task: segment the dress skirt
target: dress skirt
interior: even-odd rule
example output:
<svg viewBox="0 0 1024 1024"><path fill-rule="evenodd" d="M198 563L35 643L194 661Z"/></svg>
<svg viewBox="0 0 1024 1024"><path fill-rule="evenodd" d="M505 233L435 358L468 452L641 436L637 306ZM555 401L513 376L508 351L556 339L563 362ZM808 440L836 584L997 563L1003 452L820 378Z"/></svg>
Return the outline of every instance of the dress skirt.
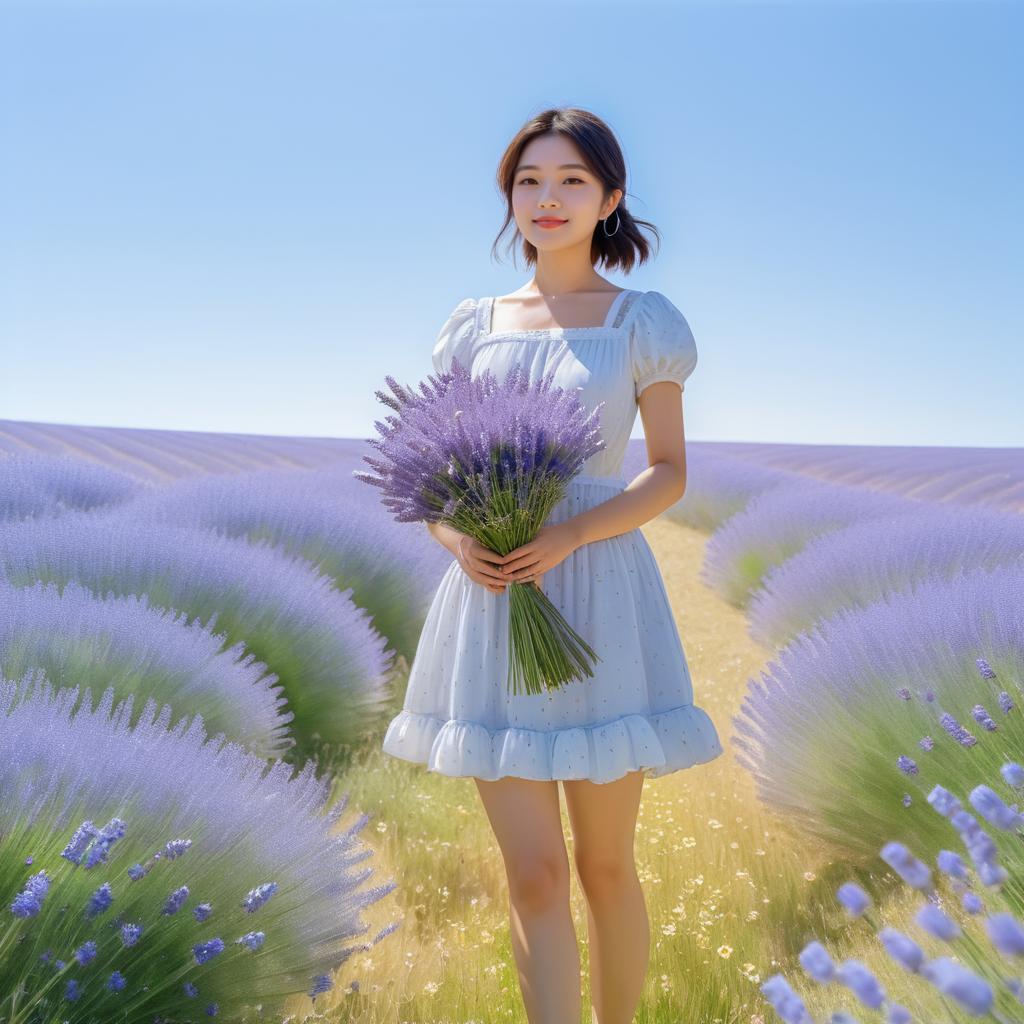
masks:
<svg viewBox="0 0 1024 1024"><path fill-rule="evenodd" d="M716 729L706 712L694 704L690 673L659 568L643 534L637 530L582 545L542 577L541 588L598 656L593 675L538 695L508 693L509 624L508 591L497 594L470 579L455 560L444 574L429 608L410 670L403 710L388 725L381 749L390 755L425 765L427 770L450 776L472 776L489 782L508 776L537 780L586 779L605 784L641 768L650 779L709 761L724 753ZM558 523L611 498L628 485L621 477L576 476L545 522Z"/></svg>

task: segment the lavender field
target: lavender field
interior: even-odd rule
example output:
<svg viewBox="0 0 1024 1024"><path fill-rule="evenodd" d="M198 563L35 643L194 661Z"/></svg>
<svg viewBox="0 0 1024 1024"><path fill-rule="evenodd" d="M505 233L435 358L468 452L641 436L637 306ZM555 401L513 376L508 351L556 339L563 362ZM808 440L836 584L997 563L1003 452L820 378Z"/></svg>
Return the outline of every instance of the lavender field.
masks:
<svg viewBox="0 0 1024 1024"><path fill-rule="evenodd" d="M508 929L505 872L471 780L442 777L379 751L386 723L401 708L405 680L432 593L452 559L421 524L397 523L352 473L364 468L365 441L66 426L0 420L0 877L6 916L0 932L0 1023L296 1020L478 1024L523 1019ZM884 448L688 442L687 494L645 530L663 571L701 698L733 755L647 785L637 829L637 856L652 926L652 961L638 1023L1024 1021L1024 723L1024 449ZM643 441L632 441L622 473L629 479L647 465ZM574 889L573 912L583 938L586 908Z"/></svg>

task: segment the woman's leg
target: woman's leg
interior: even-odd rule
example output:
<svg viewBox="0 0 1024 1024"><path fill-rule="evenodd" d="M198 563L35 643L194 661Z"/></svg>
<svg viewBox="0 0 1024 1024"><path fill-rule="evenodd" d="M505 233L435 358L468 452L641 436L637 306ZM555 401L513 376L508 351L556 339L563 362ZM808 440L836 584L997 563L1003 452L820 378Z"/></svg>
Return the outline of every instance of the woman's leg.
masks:
<svg viewBox="0 0 1024 1024"><path fill-rule="evenodd" d="M596 1024L631 1024L642 993L649 960L650 928L642 889L638 878L633 853L636 821L644 778L642 769L609 783L599 784L586 780L563 780L574 840L574 859L588 908L588 943L591 995Z"/></svg>
<svg viewBox="0 0 1024 1024"><path fill-rule="evenodd" d="M562 825L557 781L538 781L506 776L493 782L474 779L502 853L508 882L512 946L518 969L525 1010L530 1024L579 1024L581 1008L580 957L569 901L570 872Z"/></svg>

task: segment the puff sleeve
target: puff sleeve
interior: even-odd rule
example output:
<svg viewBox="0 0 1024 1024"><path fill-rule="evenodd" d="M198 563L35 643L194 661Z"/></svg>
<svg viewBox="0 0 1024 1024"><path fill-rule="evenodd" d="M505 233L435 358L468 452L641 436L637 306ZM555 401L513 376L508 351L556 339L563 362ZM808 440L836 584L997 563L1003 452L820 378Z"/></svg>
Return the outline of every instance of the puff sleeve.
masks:
<svg viewBox="0 0 1024 1024"><path fill-rule="evenodd" d="M687 321L681 312L661 292L649 291L644 294L636 314L630 339L630 352L636 399L648 385L661 381L675 381L682 388L687 377L691 374L697 363L697 351L695 341Z"/></svg>
<svg viewBox="0 0 1024 1024"><path fill-rule="evenodd" d="M432 354L432 361L435 373L446 373L450 371L452 360L456 356L464 367L469 367L469 345L472 339L476 313L476 299L466 298L461 301L449 315L438 335Z"/></svg>

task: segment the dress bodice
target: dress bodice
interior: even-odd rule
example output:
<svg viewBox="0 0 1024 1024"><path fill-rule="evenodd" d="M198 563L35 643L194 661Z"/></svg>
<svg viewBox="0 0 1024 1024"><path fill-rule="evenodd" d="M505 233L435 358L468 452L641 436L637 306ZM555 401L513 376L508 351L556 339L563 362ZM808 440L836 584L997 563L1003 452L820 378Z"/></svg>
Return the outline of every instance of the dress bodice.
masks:
<svg viewBox="0 0 1024 1024"><path fill-rule="evenodd" d="M586 409L593 409L601 401L600 430L606 446L582 464L581 475L618 478L643 389L656 382L670 380L682 387L698 361L694 338L684 315L660 292L625 289L615 297L601 326L559 327L491 332L494 297L464 298L450 314L438 335L432 355L435 372L448 372L455 357L475 377L489 369L500 382L514 365L523 366L534 381L553 371L553 386L577 391Z"/></svg>

